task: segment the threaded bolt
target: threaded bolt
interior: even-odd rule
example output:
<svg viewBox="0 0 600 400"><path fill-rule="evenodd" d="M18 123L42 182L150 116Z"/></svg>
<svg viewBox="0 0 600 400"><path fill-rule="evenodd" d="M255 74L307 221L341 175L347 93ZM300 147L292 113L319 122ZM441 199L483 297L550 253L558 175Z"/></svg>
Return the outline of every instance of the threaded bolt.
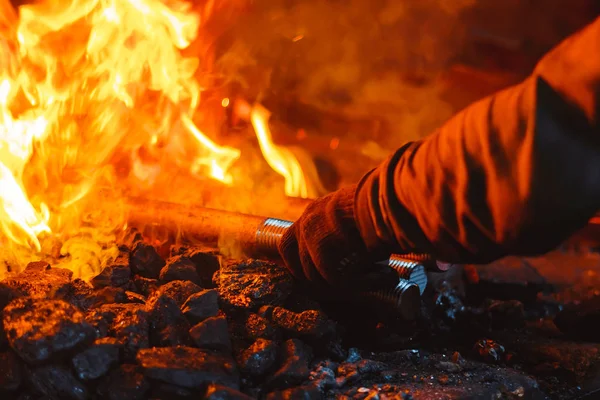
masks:
<svg viewBox="0 0 600 400"><path fill-rule="evenodd" d="M425 268L426 270L430 271L445 272L450 268L450 264L443 264L437 263L435 259L431 255L418 253L409 253L405 254L393 254L390 258L398 257L404 259L413 261L421 263Z"/></svg>
<svg viewBox="0 0 600 400"><path fill-rule="evenodd" d="M288 228L292 226L293 222L274 218L266 218L258 228L256 232L256 246L260 251L271 252L276 252L280 241L283 235L287 230Z"/></svg>
<svg viewBox="0 0 600 400"><path fill-rule="evenodd" d="M400 314L401 317L406 320L414 320L420 312L421 297L418 285L415 284L404 279L400 279L398 284L394 288L367 293L366 295L379 301L381 305L389 307Z"/></svg>
<svg viewBox="0 0 600 400"><path fill-rule="evenodd" d="M396 271L400 278L416 284L419 288L420 294L422 295L427 285L428 280L424 265L417 261L410 260L397 255L392 255L388 262L388 266Z"/></svg>

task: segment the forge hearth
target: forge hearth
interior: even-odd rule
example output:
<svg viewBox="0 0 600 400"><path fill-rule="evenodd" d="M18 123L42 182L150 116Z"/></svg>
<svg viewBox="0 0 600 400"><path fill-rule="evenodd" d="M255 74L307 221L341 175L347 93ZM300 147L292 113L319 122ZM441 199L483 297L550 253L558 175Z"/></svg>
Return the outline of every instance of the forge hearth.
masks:
<svg viewBox="0 0 600 400"><path fill-rule="evenodd" d="M566 294L550 294L552 283L533 270L543 261L508 260L484 267L459 268L433 276L423 298L422 315L416 323L409 323L389 314L389 319L374 318L369 309L322 300L296 286L284 268L271 262L229 259L210 248L174 245L165 260L139 233L131 232L120 246L121 254L88 282L73 278L70 271L41 262L31 262L23 272L11 275L0 283L3 329L0 344L0 390L6 398L31 399L310 399L333 398L377 399L568 398L596 390L600 386L595 378L600 345L576 341L597 339L600 310L594 293L581 291L581 298L589 298L578 308L570 291L570 306L563 308ZM589 264L594 254L570 254L570 263ZM510 274L494 273L509 268Z"/></svg>

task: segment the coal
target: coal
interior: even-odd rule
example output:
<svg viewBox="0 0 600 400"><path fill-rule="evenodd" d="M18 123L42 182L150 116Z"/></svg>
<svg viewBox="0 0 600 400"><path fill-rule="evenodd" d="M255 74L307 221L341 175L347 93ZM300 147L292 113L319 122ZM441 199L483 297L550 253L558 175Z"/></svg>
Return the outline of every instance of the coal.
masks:
<svg viewBox="0 0 600 400"><path fill-rule="evenodd" d="M323 394L319 390L319 389L313 386L305 385L307 386L301 386L272 392L267 395L266 400L319 400L323 398Z"/></svg>
<svg viewBox="0 0 600 400"><path fill-rule="evenodd" d="M4 309L11 301L19 297L22 297L24 294L18 290L11 287L3 283L0 283L0 311Z"/></svg>
<svg viewBox="0 0 600 400"><path fill-rule="evenodd" d="M298 385L308 379L310 372L309 365L312 359L312 351L309 346L297 339L288 339L282 346L281 352L283 361L281 367L271 375L267 381L268 387L275 389L283 389Z"/></svg>
<svg viewBox="0 0 600 400"><path fill-rule="evenodd" d="M253 339L265 338L266 339L277 339L279 335L279 330L268 320L262 316L255 313L250 313L247 317L243 326L245 334L248 338Z"/></svg>
<svg viewBox="0 0 600 400"><path fill-rule="evenodd" d="M165 266L161 269L159 277L160 281L167 282L178 280L183 281L190 281L197 284L201 284L200 278L196 270L196 265L188 258L184 256L175 256L168 259Z"/></svg>
<svg viewBox="0 0 600 400"><path fill-rule="evenodd" d="M125 286L129 281L131 277L130 260L130 256L128 252L121 252L117 258L111 263L105 267L103 269L99 274L90 280L91 285L95 288L102 288L107 286L120 287Z"/></svg>
<svg viewBox="0 0 600 400"><path fill-rule="evenodd" d="M228 329L228 324L226 318L223 316L216 316L208 318L192 327L189 331L189 333L196 346L202 349L207 349L225 352L231 352L232 348L232 345Z"/></svg>
<svg viewBox="0 0 600 400"><path fill-rule="evenodd" d="M36 368L31 371L29 375L29 379L32 385L36 390L52 399L63 399L84 400L89 398L90 394L86 386L76 379L70 371L66 367L59 365L46 365Z"/></svg>
<svg viewBox="0 0 600 400"><path fill-rule="evenodd" d="M218 305L219 296L218 291L214 289L207 289L191 295L182 306L182 310L184 314L188 319L190 321L194 323L201 322L207 318L216 316L219 311L219 303Z"/></svg>
<svg viewBox="0 0 600 400"><path fill-rule="evenodd" d="M69 270L61 268L52 268L47 262L30 262L25 269L20 273L6 279L1 282L11 288L20 294L37 298L45 298L49 296L56 290L70 282L73 274L73 272Z"/></svg>
<svg viewBox="0 0 600 400"><path fill-rule="evenodd" d="M147 300L147 306L151 308L156 300L162 296L166 296L173 299L180 308L190 296L203 290L201 287L189 281L171 281L159 287Z"/></svg>
<svg viewBox="0 0 600 400"><path fill-rule="evenodd" d="M45 300L29 298L19 298L10 303L3 311L3 322L10 346L25 361L32 364L46 361L61 353L75 349L94 340L95 336L94 328L84 320L84 314L72 305L60 300Z"/></svg>
<svg viewBox="0 0 600 400"><path fill-rule="evenodd" d="M571 304L567 306L554 317L554 322L558 328L570 338L578 340L586 340L596 342L600 342L600 296L596 295L577 304Z"/></svg>
<svg viewBox="0 0 600 400"><path fill-rule="evenodd" d="M215 272L219 270L221 262L221 258L218 249L203 247L194 247L189 249L180 249L179 252L175 251L175 252L188 258L195 264L198 275L200 279L200 285L207 288L211 287L212 278ZM176 255L172 250L172 255Z"/></svg>
<svg viewBox="0 0 600 400"><path fill-rule="evenodd" d="M275 325L282 328L295 335L319 338L332 333L335 331L335 323L328 318L321 310L308 310L297 313L292 312L282 307L274 307L271 310L261 309L264 313L269 313L268 319Z"/></svg>
<svg viewBox="0 0 600 400"><path fill-rule="evenodd" d="M117 364L119 360L121 345L115 338L103 338L98 340L91 346L73 357L72 362L72 366L78 379L85 381L97 379L105 375L113 365Z"/></svg>
<svg viewBox="0 0 600 400"><path fill-rule="evenodd" d="M274 263L250 259L243 262L235 261L230 261L223 264L215 279L218 284L219 293L223 304L229 307L255 309L265 305L282 305L292 290L292 278L286 269Z"/></svg>
<svg viewBox="0 0 600 400"><path fill-rule="evenodd" d="M133 247L130 260L131 271L136 274L145 277L145 278L158 279L162 269L166 264L164 259L162 259L154 247L143 242L137 242Z"/></svg>
<svg viewBox="0 0 600 400"><path fill-rule="evenodd" d="M207 389L202 398L206 400L251 400L253 398L237 390L221 385L210 384Z"/></svg>
<svg viewBox="0 0 600 400"><path fill-rule="evenodd" d="M142 370L139 366L131 364L124 364L112 371L104 381L98 387L98 393L102 399L113 400L143 400L147 399L147 394L150 390L151 386L149 381L144 375Z"/></svg>
<svg viewBox="0 0 600 400"><path fill-rule="evenodd" d="M142 349L137 353L137 363L143 367L145 375L150 378L186 388L199 389L209 383L215 383L238 389L239 385L239 378L234 360L229 356L189 347L167 347L163 348Z"/></svg>
<svg viewBox="0 0 600 400"><path fill-rule="evenodd" d="M148 315L144 305L136 304L107 304L92 310L86 316L86 320L92 324L100 337L109 336L116 338L123 345L124 357L128 360L133 360L138 350L149 347L149 324Z"/></svg>
<svg viewBox="0 0 600 400"><path fill-rule="evenodd" d="M6 391L10 392L15 391L20 387L23 380L23 366L21 365L21 361L13 351L8 350L0 353L0 391Z"/></svg>
<svg viewBox="0 0 600 400"><path fill-rule="evenodd" d="M193 397L197 394L194 390L189 389L185 388L175 385L164 383L156 383L152 386L152 390L150 394L150 399L161 400L180 400L189 399Z"/></svg>
<svg viewBox="0 0 600 400"><path fill-rule="evenodd" d="M487 309L491 317L491 324L494 329L515 329L524 328L526 321L524 307L523 303L517 300L509 300L507 301L495 301L490 304Z"/></svg>
<svg viewBox="0 0 600 400"><path fill-rule="evenodd" d="M190 344L190 337L188 333L190 329L190 324L183 314L175 299L163 293L152 300L154 301L148 303L147 310L149 315L150 327L150 339L151 345L160 347L186 345Z"/></svg>
<svg viewBox="0 0 600 400"><path fill-rule="evenodd" d="M147 297L151 295L155 291L159 288L159 284L157 279L145 278L137 275L133 277L133 282L137 292Z"/></svg>
<svg viewBox="0 0 600 400"><path fill-rule="evenodd" d="M257 339L252 345L242 352L238 360L238 363L243 371L248 375L254 377L260 377L267 373L274 365L277 360L278 354L278 344L270 340L264 339Z"/></svg>

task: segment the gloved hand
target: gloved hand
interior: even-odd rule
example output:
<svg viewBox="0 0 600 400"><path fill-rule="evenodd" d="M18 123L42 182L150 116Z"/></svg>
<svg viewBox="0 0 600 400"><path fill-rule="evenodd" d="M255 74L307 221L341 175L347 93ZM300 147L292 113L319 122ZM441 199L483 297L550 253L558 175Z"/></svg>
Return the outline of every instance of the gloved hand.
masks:
<svg viewBox="0 0 600 400"><path fill-rule="evenodd" d="M290 272L300 281L308 281L312 286L331 287L355 287L359 286L365 288L371 284L370 275L374 270L375 261L369 254L357 227L354 217L354 198L356 189L355 185L337 191L316 200L308 206L302 215L287 231L282 238L279 247L279 251ZM392 272L390 268L386 268L386 273Z"/></svg>

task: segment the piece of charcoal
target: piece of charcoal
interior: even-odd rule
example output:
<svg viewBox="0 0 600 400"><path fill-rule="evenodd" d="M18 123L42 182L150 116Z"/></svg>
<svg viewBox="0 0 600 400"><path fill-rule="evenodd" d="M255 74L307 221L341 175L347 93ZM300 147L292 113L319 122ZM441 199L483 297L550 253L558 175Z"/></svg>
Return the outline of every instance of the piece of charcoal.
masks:
<svg viewBox="0 0 600 400"><path fill-rule="evenodd" d="M130 250L134 248L136 244L143 241L143 235L137 228L129 227L118 237L117 241L121 250L124 251Z"/></svg>
<svg viewBox="0 0 600 400"><path fill-rule="evenodd" d="M590 298L582 301L578 304L569 304L554 317L554 322L561 331L570 338L578 340L583 340L595 342L600 341L600 296L594 296Z"/></svg>
<svg viewBox="0 0 600 400"><path fill-rule="evenodd" d="M129 291L125 291L125 295L128 303L146 304L146 298L142 295L135 292Z"/></svg>
<svg viewBox="0 0 600 400"><path fill-rule="evenodd" d="M189 258L182 256L176 256L168 259L165 266L161 269L159 279L163 282L168 282L177 280L182 281L190 281L197 284L200 284L200 278L196 271L196 266Z"/></svg>
<svg viewBox="0 0 600 400"><path fill-rule="evenodd" d="M147 395L151 387L150 383L144 375L142 370L139 366L130 364L123 364L117 369L110 372L106 379L103 380L101 385L98 386L98 393L102 399L113 400L144 400L148 398Z"/></svg>
<svg viewBox="0 0 600 400"><path fill-rule="evenodd" d="M190 344L190 335L189 337L190 324L183 314L175 300L164 293L153 300L151 306L147 307L150 323L150 341L151 345L160 347L167 346L171 346L186 345Z"/></svg>
<svg viewBox="0 0 600 400"><path fill-rule="evenodd" d="M221 385L214 384L210 384L207 389L202 398L206 400L251 400L253 398L237 390Z"/></svg>
<svg viewBox="0 0 600 400"><path fill-rule="evenodd" d="M143 367L145 375L149 378L191 389L199 389L209 383L220 384L237 389L239 385L239 380L234 360L229 356L189 347L180 347L173 347L142 349L137 353L137 363Z"/></svg>
<svg viewBox="0 0 600 400"><path fill-rule="evenodd" d="M90 311L86 316L86 320L95 327L99 333L103 333L106 328L106 334L118 339L123 346L124 358L127 360L133 360L136 354L139 349L149 347L149 324L148 315L144 305L128 303L130 304L109 304L101 306Z"/></svg>
<svg viewBox="0 0 600 400"><path fill-rule="evenodd" d="M201 322L207 318L216 316L219 311L219 303L218 305L219 296L217 290L209 289L210 290L205 290L192 294L185 302L182 307L183 312L190 322L195 323Z"/></svg>
<svg viewBox="0 0 600 400"><path fill-rule="evenodd" d="M288 339L282 346L283 362L280 368L268 379L267 384L269 388L276 389L284 389L301 384L308 378L310 373L309 364L312 358L312 351L309 346L297 339Z"/></svg>
<svg viewBox="0 0 600 400"><path fill-rule="evenodd" d="M281 305L289 295L292 289L292 278L286 269L274 263L250 259L242 262L232 261L223 264L218 274L219 292L221 300L226 306L243 308L256 309L264 305Z"/></svg>
<svg viewBox="0 0 600 400"><path fill-rule="evenodd" d="M154 302L163 295L173 298L180 308L192 294L202 291L202 288L190 281L171 281L161 286L153 293L148 297L147 302L148 307L152 307Z"/></svg>
<svg viewBox="0 0 600 400"><path fill-rule="evenodd" d="M153 246L142 242L137 242L134 246L131 254L130 263L131 271L134 273L147 278L156 279L159 277L161 269L165 266L165 262Z"/></svg>
<svg viewBox="0 0 600 400"><path fill-rule="evenodd" d="M219 270L221 261L221 256L218 249L203 247L197 247L187 248L179 246L180 247L172 247L171 252L171 256L181 255L186 257L192 261L196 267L196 270L200 279L200 286L207 288L212 287L212 278L215 272Z"/></svg>
<svg viewBox="0 0 600 400"><path fill-rule="evenodd" d="M298 313L292 312L282 307L274 307L267 312L269 315L268 319L274 324L286 330L291 333L302 336L310 336L316 338L320 338L335 331L335 323L328 318L322 311L314 310L308 310Z"/></svg>
<svg viewBox="0 0 600 400"><path fill-rule="evenodd" d="M74 377L68 369L60 365L46 365L35 368L30 372L29 379L32 385L36 390L52 399L63 399L84 400L89 398L89 393L86 387Z"/></svg>
<svg viewBox="0 0 600 400"><path fill-rule="evenodd" d="M25 295L37 298L46 298L50 294L71 281L73 272L67 269L59 268L52 268L47 262L30 262L25 269L20 273L1 281L7 286Z"/></svg>
<svg viewBox="0 0 600 400"><path fill-rule="evenodd" d="M244 325L245 333L249 338L254 340L259 338L272 339L276 339L279 335L278 329L267 319L259 315L254 313L250 313L247 318Z"/></svg>
<svg viewBox="0 0 600 400"><path fill-rule="evenodd" d="M323 398L322 394L316 386L304 385L306 386L301 386L278 391L271 392L266 396L266 400L319 400Z"/></svg>
<svg viewBox="0 0 600 400"><path fill-rule="evenodd" d="M13 351L9 350L0 353L0 391L10 391L8 392L16 391L21 385L23 378L23 368L21 364L21 361Z"/></svg>
<svg viewBox="0 0 600 400"><path fill-rule="evenodd" d="M119 359L120 350L122 346L115 338L104 338L97 340L88 348L74 356L71 362L76 375L80 379L84 381L93 380L105 375L114 364L118 363Z"/></svg>
<svg viewBox="0 0 600 400"><path fill-rule="evenodd" d="M154 291L158 289L160 285L159 284L157 279L144 278L144 277L135 275L133 278L133 283L136 288L137 292L147 297L151 295Z"/></svg>
<svg viewBox="0 0 600 400"><path fill-rule="evenodd" d="M125 252L121 252L117 258L111 263L105 267L103 269L99 274L90 280L91 285L95 288L100 288L108 286L121 287L127 284L131 278L130 259L129 253Z"/></svg>
<svg viewBox="0 0 600 400"><path fill-rule="evenodd" d="M223 316L217 316L208 318L192 327L189 331L189 334L198 348L207 349L225 352L231 352L232 346L228 328L227 319Z"/></svg>
<svg viewBox="0 0 600 400"><path fill-rule="evenodd" d="M274 341L263 339L257 339L254 343L240 354L238 361L238 363L245 373L253 377L259 377L264 375L276 362L278 354L278 346Z"/></svg>
<svg viewBox="0 0 600 400"><path fill-rule="evenodd" d="M88 297L88 302L89 306L86 308L93 308L101 306L107 304L117 304L128 303L128 298L124 289L116 287L109 286L93 291Z"/></svg>
<svg viewBox="0 0 600 400"><path fill-rule="evenodd" d="M507 301L495 301L490 304L487 309L491 317L491 324L494 329L517 329L525 326L525 315L523 303L517 300L511 300Z"/></svg>
<svg viewBox="0 0 600 400"><path fill-rule="evenodd" d="M60 300L47 300L27 298L19 298L10 303L3 311L3 322L9 344L22 359L29 363L35 363L49 360L58 353L62 353L91 342L95 337L95 330L84 318L84 314L72 305Z"/></svg>
<svg viewBox="0 0 600 400"><path fill-rule="evenodd" d="M13 300L24 295L25 294L18 290L8 286L4 283L0 283L0 312Z"/></svg>
<svg viewBox="0 0 600 400"><path fill-rule="evenodd" d="M56 288L56 290L52 291L49 295L50 298L56 300L63 300L83 310L87 310L94 302L93 293L93 288L87 283L84 280L77 278Z"/></svg>
<svg viewBox="0 0 600 400"><path fill-rule="evenodd" d="M154 400L185 400L193 398L196 392L191 389L185 388L179 386L166 383L157 382L159 383L154 384L150 394L150 398Z"/></svg>

